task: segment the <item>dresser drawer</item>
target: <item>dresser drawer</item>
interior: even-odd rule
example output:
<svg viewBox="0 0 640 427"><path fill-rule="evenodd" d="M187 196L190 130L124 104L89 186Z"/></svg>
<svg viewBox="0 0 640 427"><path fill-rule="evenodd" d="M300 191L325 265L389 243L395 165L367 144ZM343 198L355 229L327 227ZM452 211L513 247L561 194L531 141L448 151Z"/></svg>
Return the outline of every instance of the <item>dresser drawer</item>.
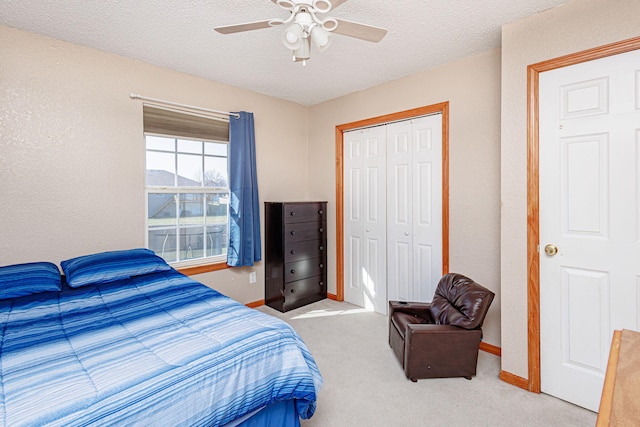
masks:
<svg viewBox="0 0 640 427"><path fill-rule="evenodd" d="M326 249L326 241L324 240L313 240L289 243L285 248L284 259L286 263L305 259L322 257Z"/></svg>
<svg viewBox="0 0 640 427"><path fill-rule="evenodd" d="M326 222L307 222L305 223L299 223L285 224L284 229L284 240L287 245L292 242L296 242L312 240L322 240L326 232Z"/></svg>
<svg viewBox="0 0 640 427"><path fill-rule="evenodd" d="M296 302L306 299L309 297L317 299L318 295L326 294L326 286L321 275L312 277L285 284L284 291L284 302L286 306L296 305Z"/></svg>
<svg viewBox="0 0 640 427"><path fill-rule="evenodd" d="M285 223L309 222L314 221L326 221L326 209L322 203L292 203L284 205L283 219Z"/></svg>
<svg viewBox="0 0 640 427"><path fill-rule="evenodd" d="M314 276L320 275L323 271L324 267L324 262L322 258L314 258L288 263L285 264L284 279L285 283L291 282Z"/></svg>

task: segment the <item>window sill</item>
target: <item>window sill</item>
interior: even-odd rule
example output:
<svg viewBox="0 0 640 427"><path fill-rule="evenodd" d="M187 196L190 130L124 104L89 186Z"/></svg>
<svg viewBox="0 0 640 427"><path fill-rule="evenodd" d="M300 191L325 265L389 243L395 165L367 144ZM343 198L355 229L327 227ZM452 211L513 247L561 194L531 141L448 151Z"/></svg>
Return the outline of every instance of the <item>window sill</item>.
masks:
<svg viewBox="0 0 640 427"><path fill-rule="evenodd" d="M215 263L193 266L189 266L178 268L176 270L183 274L188 276L210 272L217 271L225 269L230 268L225 262L219 262Z"/></svg>

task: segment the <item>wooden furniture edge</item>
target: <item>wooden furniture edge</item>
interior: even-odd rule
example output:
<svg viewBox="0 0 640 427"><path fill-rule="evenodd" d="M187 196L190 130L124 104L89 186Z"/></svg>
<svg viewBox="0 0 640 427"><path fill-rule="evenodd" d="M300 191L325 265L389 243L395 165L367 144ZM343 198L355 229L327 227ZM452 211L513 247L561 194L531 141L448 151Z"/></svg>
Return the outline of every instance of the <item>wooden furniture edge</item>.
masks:
<svg viewBox="0 0 640 427"><path fill-rule="evenodd" d="M620 349L622 330L615 330L613 334L610 353L606 371L602 394L596 423L596 427L600 427L609 426L610 422L612 408L614 387Z"/></svg>
<svg viewBox="0 0 640 427"><path fill-rule="evenodd" d="M526 379L506 371L501 370L499 375L499 379L509 384L516 386L525 390L529 391L529 381Z"/></svg>

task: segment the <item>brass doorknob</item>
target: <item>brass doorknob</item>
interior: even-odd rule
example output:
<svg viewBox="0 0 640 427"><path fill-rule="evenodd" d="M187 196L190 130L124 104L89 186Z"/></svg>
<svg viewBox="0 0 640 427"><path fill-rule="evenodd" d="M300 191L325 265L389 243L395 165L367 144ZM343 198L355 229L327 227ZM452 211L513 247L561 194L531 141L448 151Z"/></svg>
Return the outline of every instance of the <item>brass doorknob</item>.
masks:
<svg viewBox="0 0 640 427"><path fill-rule="evenodd" d="M553 256L557 254L558 252L558 247L552 244L547 244L544 248L545 253L550 256Z"/></svg>

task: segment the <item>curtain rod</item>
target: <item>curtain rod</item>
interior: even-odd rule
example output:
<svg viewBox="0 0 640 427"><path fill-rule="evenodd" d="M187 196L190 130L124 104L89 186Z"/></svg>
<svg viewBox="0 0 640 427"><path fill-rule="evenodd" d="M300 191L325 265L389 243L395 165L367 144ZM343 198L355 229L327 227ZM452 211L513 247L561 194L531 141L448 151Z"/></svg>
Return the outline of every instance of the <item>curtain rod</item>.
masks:
<svg viewBox="0 0 640 427"><path fill-rule="evenodd" d="M232 116L239 118L240 116L239 114L205 108L183 104L163 100L159 99L142 96L138 94L132 93L129 96L133 99L138 99L151 102L183 108L196 110L218 114Z"/></svg>

